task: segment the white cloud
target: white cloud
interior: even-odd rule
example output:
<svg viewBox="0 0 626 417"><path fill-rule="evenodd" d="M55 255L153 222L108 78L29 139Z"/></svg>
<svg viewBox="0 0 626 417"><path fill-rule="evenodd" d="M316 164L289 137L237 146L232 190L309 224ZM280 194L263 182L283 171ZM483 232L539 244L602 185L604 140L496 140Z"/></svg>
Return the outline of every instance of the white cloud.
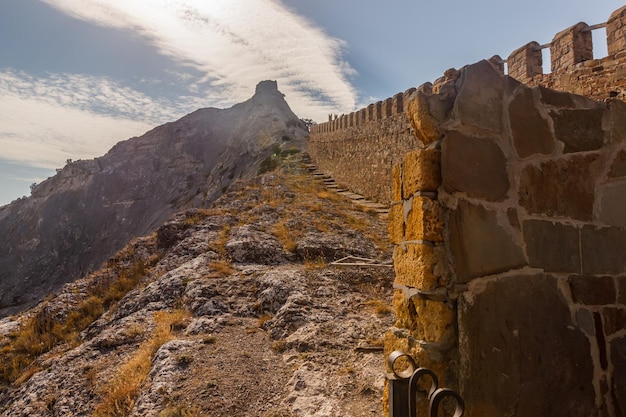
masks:
<svg viewBox="0 0 626 417"><path fill-rule="evenodd" d="M219 107L240 102L250 97L257 82L266 79L274 79L296 113L300 116L323 120L329 112L349 112L355 109L356 94L348 79L354 72L340 56L345 43L327 35L309 21L289 10L278 0L128 0L112 2L108 0L42 0L74 17L104 26L134 31L156 46L162 53L203 73L210 90L217 93L212 104ZM194 85L202 93L202 82Z"/></svg>
<svg viewBox="0 0 626 417"><path fill-rule="evenodd" d="M85 159L104 154L109 148L119 141L143 133L153 127L156 122L162 119L170 120L175 110L160 107L151 99L135 91L118 86L106 78L67 75L54 75L44 79L39 79L24 73L4 71L0 73L0 158L42 168L62 167L67 159Z"/></svg>

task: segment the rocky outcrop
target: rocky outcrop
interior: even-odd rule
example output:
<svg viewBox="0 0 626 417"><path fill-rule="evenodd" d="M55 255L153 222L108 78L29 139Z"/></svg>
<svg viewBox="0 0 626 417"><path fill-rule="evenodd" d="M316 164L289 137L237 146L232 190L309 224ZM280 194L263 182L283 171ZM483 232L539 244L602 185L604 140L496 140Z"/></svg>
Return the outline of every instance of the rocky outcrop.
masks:
<svg viewBox="0 0 626 417"><path fill-rule="evenodd" d="M258 84L256 93L250 100L227 109L208 108L199 110L177 121L160 126L139 137L120 142L99 159L70 162L55 176L37 185L31 196L0 208L0 299L0 317L32 305L63 284L93 270L135 236L144 234L161 224L178 210L190 207L205 207L221 195L234 180L256 174L263 159L282 147L300 147L306 134L303 124L290 109L274 81L265 81Z"/></svg>
<svg viewBox="0 0 626 417"><path fill-rule="evenodd" d="M392 256L386 243L384 221L323 190L323 186L305 177L271 173L249 182L239 181L208 210L191 209L178 213L147 237L136 240L107 262L107 267L86 278L65 285L61 291L22 315L0 320L0 416L57 416L109 415L150 416L194 415L231 416L368 416L380 414L383 383L379 350L385 329L393 323L390 305L393 270L387 266L338 267L299 254L299 247L330 256L357 255L385 261ZM135 264L147 265L136 271L140 278L135 286L77 333L63 336L62 329L96 297L105 301L121 277L128 280ZM48 346L7 379L26 348L20 341L32 336L30 341L57 338L57 343Z"/></svg>

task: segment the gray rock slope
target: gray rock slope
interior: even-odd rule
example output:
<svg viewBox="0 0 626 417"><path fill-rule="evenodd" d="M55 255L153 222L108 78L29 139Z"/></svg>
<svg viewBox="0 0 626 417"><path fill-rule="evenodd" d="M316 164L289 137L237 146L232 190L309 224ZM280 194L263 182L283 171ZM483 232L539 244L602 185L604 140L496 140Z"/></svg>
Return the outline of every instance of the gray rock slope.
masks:
<svg viewBox="0 0 626 417"><path fill-rule="evenodd" d="M382 337L395 320L390 308L394 270L384 262L392 258L384 219L356 207L302 173L284 174L281 169L235 184L208 209L189 209L178 213L146 237L137 238L108 261L105 268L65 286L37 306L21 314L0 319L0 416L127 416L144 417L153 416L368 417L382 414L383 366ZM328 262L349 255L378 259L384 266L334 266ZM121 293L115 288L134 274L136 284Z"/></svg>
<svg viewBox="0 0 626 417"><path fill-rule="evenodd" d="M96 159L71 162L56 175L38 185L29 197L18 200L0 209L0 318L38 303L48 293L96 268L133 237L147 233L180 209L206 206L220 196L234 180L256 174L261 161L275 150L277 145L284 147L300 147L307 133L304 125L291 110L273 81L262 81L257 87L255 95L247 101L226 109L207 108L198 110L174 122L160 126L141 136L118 143L105 155Z"/></svg>

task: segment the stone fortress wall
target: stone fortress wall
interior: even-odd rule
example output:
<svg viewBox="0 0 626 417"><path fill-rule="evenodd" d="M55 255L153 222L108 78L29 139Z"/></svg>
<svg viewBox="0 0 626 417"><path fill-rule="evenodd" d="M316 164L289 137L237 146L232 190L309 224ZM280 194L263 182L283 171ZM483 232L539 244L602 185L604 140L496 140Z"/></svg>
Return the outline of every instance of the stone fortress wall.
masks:
<svg viewBox="0 0 626 417"><path fill-rule="evenodd" d="M406 114L424 147L410 152L394 170L393 201L390 212L390 236L394 246L396 324L385 337L385 354L398 349L409 353L419 365L429 367L443 377L445 385L457 387L467 402L467 416L621 416L626 408L626 200L626 103L616 99L605 103L541 87L530 88L509 77L504 77L486 60L462 69L449 83L452 87L443 95L419 88Z"/></svg>
<svg viewBox="0 0 626 417"><path fill-rule="evenodd" d="M407 152L420 146L406 117L406 107L415 88L410 89L346 115L312 126L309 144L309 153L319 169L354 191L382 203L391 203L391 169ZM530 86L542 86L585 96L598 100L615 97L626 99L626 7L613 12L605 24L590 26L584 23L579 23L557 34L551 43L543 45L533 41L511 53L506 61L496 55L489 60L503 73L507 63L508 75ZM606 27L608 56L601 59L593 59L591 31L599 26ZM550 47L552 72L548 74L543 74L542 48ZM445 76L434 82L433 89L437 91Z"/></svg>
<svg viewBox="0 0 626 417"><path fill-rule="evenodd" d="M457 388L466 400L466 416L626 416L626 184L626 105L623 101L623 66L626 53L626 6L613 13L606 24L610 56L601 60L584 60L576 51L587 26L581 23L558 34L552 42L553 74L527 73L537 48L521 47L507 58L510 76L503 76L503 61L497 57L458 70L450 70L433 84L427 83L402 95L402 110L389 115L381 103L315 127L311 133L310 152L317 166L355 191L374 190L367 196L390 202L390 237L394 246L396 325L385 335L385 356L398 348L410 354L420 366L429 367L442 377L443 385ZM586 94L601 101L550 89L544 86ZM378 160L375 151L395 146L402 150L390 150ZM390 171L369 169L377 163ZM358 139L349 132L359 132Z"/></svg>
<svg viewBox="0 0 626 417"><path fill-rule="evenodd" d="M405 113L405 104L416 88L412 88L403 93L398 93L392 98L372 104L365 108L347 115L342 115L325 123L312 126L308 148L309 154L320 170L354 191L370 199L389 204L391 200L390 182L391 178L390 174L393 166L400 162L406 153L420 146L418 140L412 132Z"/></svg>

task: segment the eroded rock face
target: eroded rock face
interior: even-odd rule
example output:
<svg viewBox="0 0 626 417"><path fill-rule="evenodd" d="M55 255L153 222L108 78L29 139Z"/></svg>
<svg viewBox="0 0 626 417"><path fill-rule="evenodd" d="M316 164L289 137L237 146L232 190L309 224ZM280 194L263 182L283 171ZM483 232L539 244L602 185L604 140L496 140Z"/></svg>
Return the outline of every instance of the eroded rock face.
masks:
<svg viewBox="0 0 626 417"><path fill-rule="evenodd" d="M138 417L166 415L259 416L329 416L380 416L383 385L379 347L384 331L395 322L390 310L377 313L370 303L390 305L393 268L384 267L335 267L320 261L311 266L293 249L289 252L274 235L275 225L284 221L297 244L315 236L315 250L335 256L360 255L387 261L392 256L388 248L374 244L387 230L383 220L352 208L344 202L319 197L315 185L307 184L311 194L297 196L279 175L269 174L252 181L238 183L209 210L188 210L178 213L149 236L135 241L107 263L108 267L93 277L66 284L60 292L22 316L0 319L0 349L10 353L14 336L30 316L50 317L50 322L64 322L89 296L90 290L138 259L159 259L145 273L138 285L88 326L72 344L60 344L37 359L30 375L11 385L0 383L0 416L89 416L105 402L112 385L123 385L128 381L119 379L124 366L144 355L145 377L135 394L123 397L129 407L121 414ZM163 328L158 317L177 313L181 317L169 324L166 338L154 340ZM296 198L323 208L315 212L296 203ZM350 227L348 218L366 226L367 233ZM375 347L365 354L356 347ZM325 224L332 217L332 229ZM7 364L1 356L0 366ZM329 230L323 234L317 227Z"/></svg>
<svg viewBox="0 0 626 417"><path fill-rule="evenodd" d="M204 207L220 196L234 180L257 173L261 160L271 153L275 144L300 147L307 133L302 124L286 103L275 82L268 81L260 84L255 94L250 100L227 109L206 108L198 110L177 121L160 126L141 136L118 143L105 155L94 160L76 161L67 165L56 175L38 185L31 196L0 208L0 234L4 237L0 243L0 317L30 306L64 283L94 270L134 236L142 235L160 225L174 213L187 207ZM162 231L159 244L165 246L170 245L168 234Z"/></svg>

